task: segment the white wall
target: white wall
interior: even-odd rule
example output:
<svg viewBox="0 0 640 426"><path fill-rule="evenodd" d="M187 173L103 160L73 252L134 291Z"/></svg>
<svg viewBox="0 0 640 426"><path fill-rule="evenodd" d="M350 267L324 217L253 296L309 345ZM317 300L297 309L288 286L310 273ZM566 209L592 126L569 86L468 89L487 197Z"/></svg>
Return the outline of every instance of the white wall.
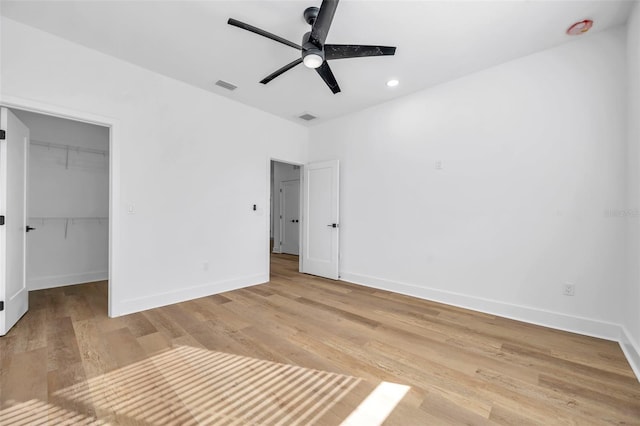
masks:
<svg viewBox="0 0 640 426"><path fill-rule="evenodd" d="M2 84L2 102L48 104L57 108L108 118L114 123L111 153L114 164L113 215L111 273L112 315L118 315L230 289L268 281L268 226L269 158L305 163L308 133L305 128L208 92L198 89L2 17ZM252 204L258 204L258 211L252 211ZM136 212L129 215L129 206Z"/></svg>
<svg viewBox="0 0 640 426"><path fill-rule="evenodd" d="M30 148L29 163L28 216L42 219L28 221L36 230L27 234L27 274L28 288L32 290L108 279L108 221L90 219L62 220L53 218L108 218L109 156L81 151L70 151L68 161L66 151L32 144ZM30 129L31 140L35 141L108 151L109 145L109 128L22 111L14 110L15 115Z"/></svg>
<svg viewBox="0 0 640 426"><path fill-rule="evenodd" d="M281 232L281 223L279 219L280 214L281 202L279 190L280 186L283 181L300 180L300 167L296 168L296 166L276 161L273 165L272 215L273 238L274 240L273 253L281 253L281 248L279 244Z"/></svg>
<svg viewBox="0 0 640 426"><path fill-rule="evenodd" d="M636 3L628 22L627 29L628 43L627 47L628 57L628 139L629 143L628 162L628 196L627 213L624 217L628 224L628 260L629 282L623 303L625 332L624 347L628 358L633 360L636 373L640 378L640 5Z"/></svg>
<svg viewBox="0 0 640 426"><path fill-rule="evenodd" d="M310 129L310 161L337 158L341 161L341 276L345 280L579 332L616 339L619 333L621 296L625 283L625 223L607 212L625 207L626 175L626 95L625 31L621 28L587 36L573 42L479 72L468 76ZM574 297L562 296L563 285L568 282L576 285Z"/></svg>

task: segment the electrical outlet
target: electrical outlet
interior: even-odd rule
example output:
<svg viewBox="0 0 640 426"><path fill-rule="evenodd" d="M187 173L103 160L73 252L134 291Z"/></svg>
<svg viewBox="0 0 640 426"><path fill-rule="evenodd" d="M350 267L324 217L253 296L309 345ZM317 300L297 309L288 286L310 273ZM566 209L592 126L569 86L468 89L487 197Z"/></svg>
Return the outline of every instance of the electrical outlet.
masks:
<svg viewBox="0 0 640 426"><path fill-rule="evenodd" d="M209 262L203 262L202 266L203 270L204 271L208 271L209 269Z"/></svg>
<svg viewBox="0 0 640 426"><path fill-rule="evenodd" d="M575 294L575 285L573 284L564 284L563 289L563 295L568 296L574 296Z"/></svg>

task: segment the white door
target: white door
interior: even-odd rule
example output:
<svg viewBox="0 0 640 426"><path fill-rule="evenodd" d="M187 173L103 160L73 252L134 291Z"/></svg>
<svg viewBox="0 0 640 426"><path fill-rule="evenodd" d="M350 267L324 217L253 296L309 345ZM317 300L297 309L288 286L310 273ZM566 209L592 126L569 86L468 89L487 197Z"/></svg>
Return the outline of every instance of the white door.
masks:
<svg viewBox="0 0 640 426"><path fill-rule="evenodd" d="M26 242L26 196L28 153L29 130L12 112L5 108L0 108L0 128L6 132L4 140L0 140L0 215L4 216L4 225L0 226L0 300L3 304L4 309L0 312L0 336L5 335L9 330L26 312L28 308L28 292L26 286L25 268Z"/></svg>
<svg viewBox="0 0 640 426"><path fill-rule="evenodd" d="M308 164L305 168L303 184L303 244L301 268L302 272L333 279L339 279L339 222L339 164L338 160L328 161Z"/></svg>
<svg viewBox="0 0 640 426"><path fill-rule="evenodd" d="M281 214L281 224L280 228L281 232L281 253L299 255L299 225L300 203L299 196L300 188L300 184L299 180L293 180L291 181L285 181L281 182L280 192L281 194L280 198L281 204L280 208Z"/></svg>

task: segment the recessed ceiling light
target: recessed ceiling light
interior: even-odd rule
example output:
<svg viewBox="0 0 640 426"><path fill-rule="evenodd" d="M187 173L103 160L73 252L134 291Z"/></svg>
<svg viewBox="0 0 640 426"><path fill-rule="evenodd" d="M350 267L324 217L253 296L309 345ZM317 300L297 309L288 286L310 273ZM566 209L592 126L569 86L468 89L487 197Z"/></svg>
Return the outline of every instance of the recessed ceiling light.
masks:
<svg viewBox="0 0 640 426"><path fill-rule="evenodd" d="M388 81L387 81L386 85L389 87L394 87L398 85L399 83L400 82L396 79L392 79Z"/></svg>

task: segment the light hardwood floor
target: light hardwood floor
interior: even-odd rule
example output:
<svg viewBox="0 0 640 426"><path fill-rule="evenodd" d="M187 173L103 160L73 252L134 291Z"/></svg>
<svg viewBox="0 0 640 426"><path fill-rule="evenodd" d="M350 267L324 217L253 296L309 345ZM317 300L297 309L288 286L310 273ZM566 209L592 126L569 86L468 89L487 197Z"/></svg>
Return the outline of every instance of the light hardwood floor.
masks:
<svg viewBox="0 0 640 426"><path fill-rule="evenodd" d="M29 313L0 342L0 424L225 424L305 424L338 425L349 417L350 424L369 424L392 409L384 424L402 425L479 424L640 424L640 387L617 343L554 330L360 286L297 274L297 256L274 255L270 283L112 319L106 316L107 288L104 282L31 292Z"/></svg>

